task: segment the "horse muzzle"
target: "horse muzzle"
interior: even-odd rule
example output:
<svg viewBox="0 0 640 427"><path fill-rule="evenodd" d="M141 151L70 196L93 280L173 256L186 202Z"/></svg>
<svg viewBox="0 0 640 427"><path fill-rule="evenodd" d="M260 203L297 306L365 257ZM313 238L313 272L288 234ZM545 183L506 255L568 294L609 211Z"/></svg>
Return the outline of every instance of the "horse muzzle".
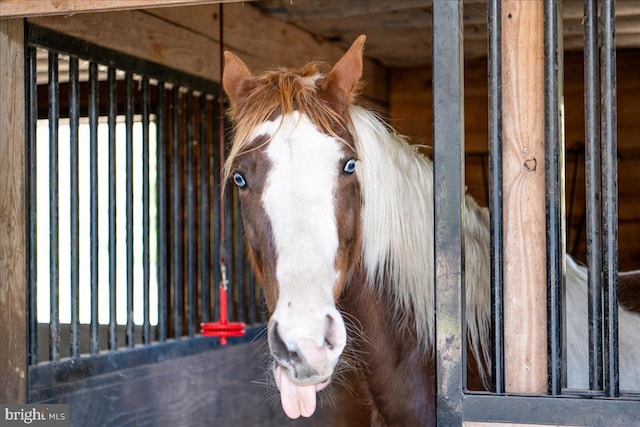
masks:
<svg viewBox="0 0 640 427"><path fill-rule="evenodd" d="M346 344L346 329L341 316L335 308L331 308L322 316L312 316L313 311L302 318L295 316L280 316L277 310L270 320L268 331L269 347L275 362L274 372L277 386L280 391L283 408L290 418L297 418L301 415L307 417L314 413L316 405L316 393L326 387L330 382L335 367Z"/></svg>

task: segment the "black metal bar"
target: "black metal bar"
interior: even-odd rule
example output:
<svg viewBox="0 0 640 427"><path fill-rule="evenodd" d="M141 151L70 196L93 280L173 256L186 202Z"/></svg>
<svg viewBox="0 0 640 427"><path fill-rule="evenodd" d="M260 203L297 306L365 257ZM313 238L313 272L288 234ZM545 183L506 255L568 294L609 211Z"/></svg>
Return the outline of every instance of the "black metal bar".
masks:
<svg viewBox="0 0 640 427"><path fill-rule="evenodd" d="M70 357L79 357L79 242L79 134L79 71L78 66L79 62L77 57L69 57L69 83L70 89L69 93L70 143L70 230L71 237L70 248L71 263L70 268L70 306L71 310L70 337Z"/></svg>
<svg viewBox="0 0 640 427"><path fill-rule="evenodd" d="M545 95L544 99L545 131L545 176L547 279L547 325L548 357L547 361L549 381L548 386L550 395L558 395L562 392L563 382L563 320L562 312L564 271L565 237L563 230L564 204L564 136L560 106L560 95L562 91L562 63L560 59L562 52L560 23L559 3L555 0L545 0L544 7L544 75Z"/></svg>
<svg viewBox="0 0 640 427"><path fill-rule="evenodd" d="M584 81L585 125L585 183L586 205L586 245L588 272L588 313L589 335L589 385L591 390L603 390L603 354L602 331L602 264L601 233L602 229L601 214L601 156L599 120L599 58L597 34L597 0L584 0Z"/></svg>
<svg viewBox="0 0 640 427"><path fill-rule="evenodd" d="M110 321L108 333L108 347L113 350L117 350L117 333L118 329L117 320L117 308L118 310L116 289L117 277L116 271L117 267L116 244L117 235L116 218L117 208L116 204L117 196L117 179L116 163L114 160L117 156L118 145L116 143L116 124L118 111L117 109L116 94L118 87L119 89L116 79L117 72L116 67L116 61L110 61L105 58L100 61L90 60L90 63L89 67L94 69L93 71L90 69L90 74L95 73L96 79L91 78L89 83L87 84L89 91L89 110L88 114L90 117L90 127L92 134L90 144L90 179L92 188L90 198L91 207L89 207L90 213L89 223L91 223L90 228L91 235L90 238L90 253L87 255L90 257L91 269L91 288L90 292L91 304L90 308L91 314L91 323L89 333L90 334L89 338L90 352L99 352L100 350L99 346L100 330L98 322L98 318L99 310L97 301L98 299L99 268L97 252L98 250L98 236L97 227L99 226L97 209L98 205L98 197L96 191L98 187L98 168L97 157L98 153L97 148L98 141L97 126L99 114L98 109L99 104L98 104L97 100L99 89L101 89L97 83L97 75L98 63L105 63L109 64L107 71L107 77L108 81L106 87L106 96L108 99L107 106L108 110L104 110L108 115L109 130L110 134L109 139L109 163L108 167L109 171L109 188L108 190L109 196L109 233L109 300L110 298L109 309ZM159 273L158 277L159 283L159 305L164 305L164 316L161 309L159 315L160 319L164 318L164 335L166 338L169 335L168 326L166 322L167 316L168 295L171 294L166 290L167 282L167 274L169 270L177 277L180 279L175 282L175 290L174 295L177 302L176 306L177 314L174 318L178 327L176 328L178 337L182 334L182 325L185 319L182 316L186 307L185 300L184 302L185 297L189 298L191 309L189 322L191 323L191 329L190 334L194 334L195 324L193 320L205 315L211 317L211 312L209 308L212 306L211 300L215 297L215 293L211 294L209 287L211 285L206 285L207 280L204 281L201 289L203 294L208 293L209 302L203 301L200 303L208 305L207 309L201 309L197 306L198 302L198 279L204 277L209 276L209 282L214 272L210 270L211 266L206 259L211 257L213 251L210 245L209 247L211 234L215 234L216 230L212 229L210 223L212 219L217 217L216 213L214 212L216 204L211 203L214 199L210 193L215 187L217 190L219 183L220 185L219 178L214 175L214 184L212 185L210 177L212 172L206 172L206 168L213 169L210 165L203 165L211 161L211 147L209 144L208 146L200 148L202 156L203 163L199 165L192 163L192 181L194 185L193 190L194 200L193 204L196 209L200 207L200 213L198 214L194 208L190 210L194 215L192 220L195 225L196 231L201 231L200 230L208 220L209 228L204 234L201 239L197 237L200 234L194 233L192 235L196 245L191 248L197 252L192 252L191 257L196 260L195 266L200 267L197 263L201 256L203 265L199 272L197 269L192 270L192 274L185 270L185 250L189 250L188 247L184 247L185 239L180 239L184 233L183 227L189 226L187 217L189 214L185 211L185 207L178 203L179 209L173 209L174 214L174 222L178 228L177 240L175 238L175 248L179 249L175 252L176 257L177 270L159 267ZM126 284L127 288L126 292L127 302L127 316L126 339L126 346L133 346L135 338L135 324L133 320L134 308L134 293L133 293L135 277L133 273L134 269L133 268L134 260L133 247L134 235L133 231L135 227L133 211L136 206L133 200L133 193L132 189L136 182L133 178L132 168L136 163L133 157L134 152L133 139L133 125L134 115L142 111L143 121L150 120L151 109L156 107L149 104L144 106L145 101L141 102L139 108L135 108L137 104L135 92L133 85L134 79L134 72L128 71L125 83L125 95L122 103L125 107L126 119L125 128L126 126L126 147L125 152L127 163L125 167L126 171L126 182L125 186L126 198L127 199L125 208L126 224L126 236L127 255L126 253L127 263L126 267L127 269L127 279ZM188 139L192 140L198 137L194 134L199 130L194 130L194 121L196 121L200 127L199 132L203 142L203 144L207 137L212 138L206 134L209 132L213 133L212 123L214 127L218 125L218 121L209 117L213 111L215 118L222 113L217 107L218 106L212 107L208 104L215 105L206 99L211 93L215 93L215 91L209 91L206 95L203 93L197 96L202 98L199 100L201 105L205 105L199 113L199 119L185 119L185 115L181 111L186 105L180 94L180 85L172 85L175 89L178 101L175 107L176 120L174 120L174 127L175 135L179 136L173 139L176 143L181 137L184 141L185 136L185 132L189 132ZM164 202L162 201L163 197L158 197L158 202L162 207L158 206L159 215L164 217L163 221L158 218L158 227L162 229L159 233L158 253L160 254L163 251L162 246L164 243L164 257L160 256L160 258L166 258L167 249L166 245L169 239L167 235L171 232L172 229L166 227L168 219L166 216L166 211L168 207L166 196L167 185L166 180L167 178L166 169L163 176L161 163L162 165L166 165L167 145L162 146L163 143L159 141L158 148L158 152L160 153L164 151L164 161L159 159L158 170L158 192L164 194ZM51 305L52 310L54 311L51 331L56 330L53 341L50 333L49 342L51 344L59 346L55 351L54 359L58 360L60 356L59 348L60 336L59 313L57 312L59 303L58 300L59 267L53 265L59 262L58 250L59 242L57 235L55 241L52 245L53 257L50 261L50 266L52 269L51 280L57 282L53 289L52 301L54 301ZM242 261L242 247L238 233L241 233L241 229L234 222L238 219L231 213L231 203L227 204L229 215L227 215L225 223L229 230L235 230L236 234L233 238L235 242L234 248L236 253L234 255L234 266L236 271L230 271L229 275L235 274L235 279L238 283L247 281L247 275L244 263ZM229 295L230 303L233 308L234 314L237 318L239 316L243 318L247 315L246 311L248 306L253 302L246 302L248 297L246 288L239 284L235 290L235 294ZM186 201L182 195L185 190L182 185L187 181L183 181L181 170L183 161L182 158L182 146L178 145L174 150L175 154L174 159L177 163L178 166L175 170L174 178L178 185L176 188L175 196L180 203ZM167 130L167 125L171 120L166 118L166 111L160 111L165 109L167 104L162 101L161 99L166 91L165 89L159 89L158 100L163 105L158 107L158 120L165 120L165 125L158 125L158 134L165 133ZM58 209L57 192L55 189L50 196L56 199L50 204L51 208L51 216L55 216L57 218L51 223L53 224L52 231L54 234L59 232L57 223ZM33 319L30 321L34 332L30 337L31 342L37 339L36 330L37 332L37 318L35 317L37 313L36 306L37 304L35 296L36 291L35 288L30 296L33 300ZM73 71L74 65L70 65L72 76L70 79L70 106L72 112L75 107L73 107L74 91L74 82ZM79 349L81 342L79 334L76 341L72 336L72 346L78 348L78 351L71 349L70 354L75 356L79 356ZM185 289L184 283L190 283L188 282L185 272L195 278L192 282L196 285L189 289ZM57 121L61 117L56 96L52 97L56 110L55 116ZM58 125L52 126L56 128L51 132L52 136L56 138L56 143L54 147L55 152L57 153L57 145ZM70 112L69 116L72 124L71 127L74 128L73 122L79 121L81 112L77 116ZM55 187L58 187L57 168L57 160L56 165L50 172L53 174L55 169L56 178L52 181ZM38 344L37 341L30 347L34 350L34 355L30 360L36 363L37 359L35 353ZM147 339L150 343L150 338L145 337L145 323L142 326L142 341L147 342ZM147 305L147 307L141 307L145 312L144 316L147 323L149 316L148 313L150 309ZM163 291L161 288L163 280L160 270L164 270L164 280L165 288ZM84 92L85 88L81 84L78 84L77 92ZM72 312L79 311L79 299L75 308L72 308ZM192 160L201 155L192 151ZM71 240L76 243L80 240L78 235L78 239L71 235ZM144 186L146 182L142 182L143 189L142 190L144 199L146 199ZM186 127L187 122L191 122L191 130L187 130ZM50 162L52 158L57 158L57 154L50 153ZM142 155L142 162L144 163L147 156L144 152ZM57 87L57 76L56 81L55 93L59 95L59 91ZM143 242L142 247L145 248L150 248L148 244ZM144 179L148 178L149 174L143 171ZM143 229L147 229L149 226L144 224L145 220L143 218ZM36 238L34 230L33 247L35 247ZM141 83L142 92L146 91L142 87L145 83L141 79L142 85ZM154 98L153 94L149 94L149 102L151 102L151 98ZM33 131L34 136L33 140L35 140L35 124L34 122ZM49 34L55 34L45 29L44 33ZM36 64L34 55L33 62L33 66L35 70ZM252 289L248 290L249 295L253 295ZM147 128L143 132L148 131L148 127L143 124L143 128ZM72 223L76 221L72 218L76 215L71 214ZM146 266L143 273L147 274L148 269ZM148 291L144 299L147 304ZM143 140L147 140L148 136L143 135ZM202 206L196 206L196 204L200 204L201 200L202 198ZM36 74L34 70L33 77L35 81ZM34 82L34 94L37 87ZM35 254L32 258L35 260L38 254ZM35 274L32 275L34 282L35 287ZM148 332L151 332L149 322L147 324L149 328ZM190 107L197 108L197 105L190 105ZM35 228L36 222L34 218L33 224ZM73 334L74 328L72 324L71 329ZM36 182L34 177L33 182L35 187ZM164 215L159 212L164 209ZM143 217L148 215L143 211ZM159 324L159 337L160 333L161 325ZM160 183L164 178L165 184ZM78 333L80 333L80 328L77 326ZM39 41L44 43L43 39L38 39ZM195 185L201 186L199 190ZM56 66L55 74L57 75L57 68ZM95 86L92 88L92 80ZM217 88L217 84L211 86ZM36 106L34 103L34 111L36 110ZM31 48L34 53L35 54L35 49ZM199 248L197 244L202 243ZM34 263L34 274L36 269ZM77 293L72 290L73 295ZM67 51L66 46L63 51ZM142 207L144 211L144 207L144 201ZM79 259L79 251L77 251L78 257ZM76 264L73 260L71 264ZM72 152L71 157L75 156ZM73 53L70 56L75 57ZM200 180L195 184L195 183L199 178ZM201 215L199 218L195 215ZM149 224L151 223L151 219L149 219ZM202 219L202 225L199 223ZM146 99L145 95L141 96ZM201 250L200 254L196 253ZM54 56L58 54L54 52ZM56 57L56 65L58 58ZM71 139L75 139L73 135ZM202 176L198 176L199 172ZM75 184L71 184L72 188ZM75 205L73 201L71 205ZM206 237L208 233L210 237ZM159 323L163 323L161 319ZM150 188L150 183L147 184ZM151 206L147 205L148 209ZM143 253L143 257L145 257L144 252ZM71 286L76 289L74 285ZM197 313L204 313L200 315ZM79 48L81 46L75 46ZM82 58L84 61L86 58ZM66 108L64 112L66 114ZM159 138L161 141L163 138ZM183 219L185 220L183 225ZM162 223L164 220L164 226ZM135 314L138 314L136 310ZM72 317L76 317L74 314ZM144 235L142 237L144 240ZM215 264L213 268L215 269Z"/></svg>
<svg viewBox="0 0 640 427"><path fill-rule="evenodd" d="M143 279L143 315L142 342L148 345L151 341L150 312L150 246L150 206L149 143L150 109L150 102L149 79L146 75L142 77L142 213Z"/></svg>
<svg viewBox="0 0 640 427"><path fill-rule="evenodd" d="M133 172L133 117L134 107L133 84L133 73L127 72L125 77L126 109L125 123L126 145L125 153L126 161L126 226L126 258L127 278L126 282L127 296L127 320L125 338L127 347L133 347L135 344L134 330L135 331L133 306L134 302L133 287L134 289L134 255L133 246L134 242L133 235L134 220L133 215L133 189L134 185Z"/></svg>
<svg viewBox="0 0 640 427"><path fill-rule="evenodd" d="M166 198L167 190L167 173L166 168L167 156L166 152L167 148L166 131L165 132L166 120L166 103L165 86L163 82L159 82L157 89L157 114L156 118L157 126L157 227L158 242L157 253L158 301L158 341L163 342L167 339L167 324L168 320L167 303L167 219L167 202Z"/></svg>
<svg viewBox="0 0 640 427"><path fill-rule="evenodd" d="M566 215L566 242L570 241L569 240L570 234L571 229L574 227L573 222L574 208L576 195L577 185L577 180L579 169L581 157L581 152L577 150L571 150L568 156L573 158L573 167L571 175L571 184L569 198L569 204L568 211Z"/></svg>
<svg viewBox="0 0 640 427"><path fill-rule="evenodd" d="M174 338L178 338L182 336L182 308L183 304L182 295L183 290L182 285L183 276L182 273L182 220L181 187L180 136L180 109L181 109L179 88L176 84L172 90L172 161L173 165L172 169L172 230L173 248L172 252L173 264L173 282L174 302L173 309L174 331Z"/></svg>
<svg viewBox="0 0 640 427"><path fill-rule="evenodd" d="M600 86L601 118L600 123L602 154L602 191L603 249L604 321L604 343L605 355L604 388L607 396L614 397L619 395L618 325L617 288L618 260L617 247L618 228L617 149L616 128L617 124L616 107L616 62L615 29L615 0L602 0L600 14L601 25L600 36L600 47L601 51L600 62Z"/></svg>
<svg viewBox="0 0 640 427"><path fill-rule="evenodd" d="M640 405L637 400L625 399L586 398L565 396L543 397L488 395L469 394L464 396L464 420L494 423L515 423L519 424L525 421L532 424L557 425L586 425L594 427L627 426L637 425L640 418Z"/></svg>
<svg viewBox="0 0 640 427"><path fill-rule="evenodd" d="M29 365L34 365L38 363L38 329L37 306L37 225L37 139L36 135L37 121L37 64L36 49L28 46L26 57L26 73L27 116L27 158L28 182L27 186L28 194L27 200L28 204L27 212L28 228L28 286L29 294L28 298L29 346L28 352L29 358Z"/></svg>
<svg viewBox="0 0 640 427"><path fill-rule="evenodd" d="M489 188L488 181L489 183L488 172L488 155L485 153L479 153L480 165L481 169L482 181L484 188L484 195L487 205L489 202L490 197L489 194Z"/></svg>
<svg viewBox="0 0 640 427"><path fill-rule="evenodd" d="M193 93L189 90L186 95L186 139L185 143L186 151L186 218L187 223L186 234L187 256L187 331L189 337L193 337L196 332L196 316L197 306L196 287L197 273L196 262L197 240L195 227L196 205L195 194L194 133Z"/></svg>
<svg viewBox="0 0 640 427"><path fill-rule="evenodd" d="M200 244L200 278L202 299L201 314L201 318L202 322L208 322L210 319L209 315L210 311L210 298L211 286L209 273L211 268L210 235L211 220L210 213L209 194L210 170L209 166L210 146L211 148L208 132L207 108L208 104L207 99L207 94L201 94L199 98L199 137L200 149L199 154L200 176L200 198L199 202L200 210L200 224L199 228Z"/></svg>
<svg viewBox="0 0 640 427"><path fill-rule="evenodd" d="M111 65L108 69L108 137L109 154L108 165L109 170L108 177L108 190L109 198L108 202L109 252L109 340L108 350L117 350L117 274L117 232L116 223L117 219L116 202L116 180L117 176L116 159L117 154L116 147L116 122L117 118L116 79L116 69Z"/></svg>
<svg viewBox="0 0 640 427"><path fill-rule="evenodd" d="M258 300L259 296L256 292L256 287L255 278L253 274L251 268L246 271L247 278L248 288L249 301L248 299L248 315L246 319L247 324L255 324L258 318L257 313L259 302Z"/></svg>
<svg viewBox="0 0 640 427"><path fill-rule="evenodd" d="M219 83L160 64L90 43L90 42L29 23L28 41L30 45L42 47L49 50L71 54L87 60L105 64L112 63L117 64L118 68L136 73L144 74L152 78L212 94L218 91Z"/></svg>
<svg viewBox="0 0 640 427"><path fill-rule="evenodd" d="M48 52L48 65L49 125L49 199L50 255L50 317L49 340L49 361L57 361L59 357L60 329L58 308L59 304L59 226L58 197L59 193L58 174L58 148L59 108L58 71L58 54L54 52Z"/></svg>
<svg viewBox="0 0 640 427"><path fill-rule="evenodd" d="M90 84L89 101L89 134L90 156L90 233L91 297L91 307L90 350L91 354L95 354L99 352L98 298L98 238L98 133L98 68L96 62L90 62L89 67L89 80Z"/></svg>
<svg viewBox="0 0 640 427"><path fill-rule="evenodd" d="M464 322L464 294L463 290L464 268L461 206L464 207L464 127L463 94L462 2L437 1L432 3L433 79L433 130L434 152L434 181L438 190L434 192L435 233L435 301L437 309L435 318L437 397L436 404L438 425L462 425L462 403L464 379L466 374L464 355L466 351L466 335L462 333Z"/></svg>
<svg viewBox="0 0 640 427"><path fill-rule="evenodd" d="M491 300L492 350L492 385L494 393L504 393L505 389L504 366L504 318L503 295L503 241L502 212L502 99L501 90L502 86L501 47L501 0L490 0L488 6L488 87L489 105L488 112L489 116L488 130L489 152L489 202L490 212Z"/></svg>

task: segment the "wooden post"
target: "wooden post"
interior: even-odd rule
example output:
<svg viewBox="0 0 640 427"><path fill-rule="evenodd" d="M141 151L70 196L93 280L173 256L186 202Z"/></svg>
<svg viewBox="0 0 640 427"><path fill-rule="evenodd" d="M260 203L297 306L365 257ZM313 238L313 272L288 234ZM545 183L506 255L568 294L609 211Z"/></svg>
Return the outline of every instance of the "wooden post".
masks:
<svg viewBox="0 0 640 427"><path fill-rule="evenodd" d="M546 270L545 227L545 159L544 144L543 1L502 0L503 159L504 266L505 389L511 393L547 393Z"/></svg>
<svg viewBox="0 0 640 427"><path fill-rule="evenodd" d="M25 123L24 65L24 25L22 19L0 20L0 336L3 340L0 344L0 403L24 403L26 399L27 349L27 289L26 258L26 222Z"/></svg>

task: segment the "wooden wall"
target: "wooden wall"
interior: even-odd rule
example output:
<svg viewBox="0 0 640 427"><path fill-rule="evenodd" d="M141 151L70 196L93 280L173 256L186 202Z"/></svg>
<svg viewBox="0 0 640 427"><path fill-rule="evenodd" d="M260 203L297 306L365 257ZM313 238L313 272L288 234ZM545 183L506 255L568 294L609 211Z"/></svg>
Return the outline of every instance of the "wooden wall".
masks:
<svg viewBox="0 0 640 427"><path fill-rule="evenodd" d="M78 38L205 78L220 81L219 51L220 5L195 6L80 14L68 16L38 17L30 18L29 22L61 32ZM332 43L318 39L307 33L278 19L267 17L254 7L241 3L223 4L224 48L232 51L243 59L255 74L279 66L301 66L312 59L332 63L338 60L344 52L343 48ZM364 77L368 83L363 95L375 105L386 108L388 97L388 74L386 69L375 62L366 60L364 64Z"/></svg>
<svg viewBox="0 0 640 427"><path fill-rule="evenodd" d="M26 194L25 171L26 160L24 104L25 105L24 81L22 75L24 68L24 26L21 19L0 20L0 113L0 325L0 335L2 339L0 346L0 403L24 403L26 398L27 346L27 313L25 309L27 301Z"/></svg>
<svg viewBox="0 0 640 427"><path fill-rule="evenodd" d="M640 269L640 203L637 198L640 188L640 110L638 102L640 98L640 50L620 50L617 57L619 181L619 257L621 270ZM565 121L567 154L566 158L567 220L569 224L568 251L582 261L586 260L585 252L584 227L582 217L585 203L584 184L584 124L583 101L583 58L581 52L568 52L565 57ZM467 62L465 69L465 141L467 156L466 181L469 192L483 205L487 205L486 179L487 125L487 61ZM393 125L402 132L410 136L415 143L432 146L431 111L431 74L428 68L392 69L390 81L390 115ZM575 195L571 197L575 170ZM577 159L579 167L574 167Z"/></svg>
<svg viewBox="0 0 640 427"><path fill-rule="evenodd" d="M265 339L260 338L248 343L236 344L187 356L159 360L155 363L123 368L116 371L84 377L81 372L76 380L32 387L29 392L31 403L65 403L70 405L70 426L116 426L129 425L162 426L246 426L279 427L283 426L316 427L331 425L357 427L368 425L368 410L357 400L352 392L339 385L331 385L333 396L319 401L317 410L313 417L290 421L282 410L275 385L268 375L268 360L262 356L267 351ZM195 338L201 341L210 338Z"/></svg>

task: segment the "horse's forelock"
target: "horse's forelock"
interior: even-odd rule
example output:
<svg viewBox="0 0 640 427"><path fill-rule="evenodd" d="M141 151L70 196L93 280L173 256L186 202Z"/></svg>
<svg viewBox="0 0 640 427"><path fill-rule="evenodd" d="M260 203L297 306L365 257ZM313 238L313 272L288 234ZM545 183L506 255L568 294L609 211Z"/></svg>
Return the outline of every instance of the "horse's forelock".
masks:
<svg viewBox="0 0 640 427"><path fill-rule="evenodd" d="M246 96L242 104L235 109L231 118L234 125L233 131L234 139L225 166L224 174L225 178L229 176L233 162L237 156L250 149L254 131L264 122L274 120L294 111L298 111L309 118L321 132L334 136L340 140L348 140L345 136L345 131L347 127L347 119L345 115L334 108L334 104L322 92L317 83L323 79L324 75L320 73L321 62L312 62L301 68L295 69L281 68L254 78L254 84L251 91Z"/></svg>

